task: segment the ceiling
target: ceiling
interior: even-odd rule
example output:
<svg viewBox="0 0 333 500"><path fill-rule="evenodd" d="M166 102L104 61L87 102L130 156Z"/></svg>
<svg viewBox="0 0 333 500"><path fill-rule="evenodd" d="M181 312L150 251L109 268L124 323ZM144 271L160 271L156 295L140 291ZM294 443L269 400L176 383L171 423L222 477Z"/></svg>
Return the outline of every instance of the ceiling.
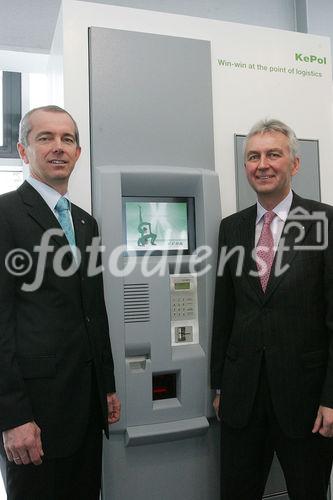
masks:
<svg viewBox="0 0 333 500"><path fill-rule="evenodd" d="M61 0L0 0L0 49L41 53L48 53L50 50L54 32L61 3ZM111 3L121 5L131 4L129 0L92 0L96 3ZM81 0L84 1L92 1L90 0Z"/></svg>
<svg viewBox="0 0 333 500"><path fill-rule="evenodd" d="M295 29L295 0L274 0L267 10L267 0L255 0L256 9L248 10L248 0L137 0L80 0L102 3L153 10L217 19L222 19L226 21L243 22L260 26L269 26L274 28L291 30ZM49 53L60 7L62 0L0 0L0 49L40 53Z"/></svg>
<svg viewBox="0 0 333 500"><path fill-rule="evenodd" d="M0 49L47 53L50 49L61 2L61 0L0 0L1 11L0 22Z"/></svg>
<svg viewBox="0 0 333 500"><path fill-rule="evenodd" d="M0 0L0 49L40 53L49 53L51 46L54 32L62 0ZM176 12L179 8L177 0L168 1L162 0L130 0L81 0L84 1L120 5L126 7L133 6L133 2L137 8L143 8L156 10ZM205 3L200 0L185 0L185 7L180 9L185 13L192 8L199 5L199 11L205 11Z"/></svg>

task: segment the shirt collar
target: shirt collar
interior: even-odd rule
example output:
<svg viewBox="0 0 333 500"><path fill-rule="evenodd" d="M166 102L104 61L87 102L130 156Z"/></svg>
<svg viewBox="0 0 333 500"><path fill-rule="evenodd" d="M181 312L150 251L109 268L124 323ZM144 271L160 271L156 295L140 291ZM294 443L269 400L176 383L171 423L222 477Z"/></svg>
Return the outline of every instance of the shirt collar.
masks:
<svg viewBox="0 0 333 500"><path fill-rule="evenodd" d="M26 179L29 184L34 188L35 188L47 204L52 211L54 212L56 204L62 196L60 193L53 188L29 175L27 179ZM63 196L68 199L70 206L71 204L68 192L66 192Z"/></svg>
<svg viewBox="0 0 333 500"><path fill-rule="evenodd" d="M290 190L288 194L273 210L278 217L284 222L286 221L292 203L293 195L292 191ZM264 215L267 211L257 200L257 211L256 224L258 224L261 220Z"/></svg>

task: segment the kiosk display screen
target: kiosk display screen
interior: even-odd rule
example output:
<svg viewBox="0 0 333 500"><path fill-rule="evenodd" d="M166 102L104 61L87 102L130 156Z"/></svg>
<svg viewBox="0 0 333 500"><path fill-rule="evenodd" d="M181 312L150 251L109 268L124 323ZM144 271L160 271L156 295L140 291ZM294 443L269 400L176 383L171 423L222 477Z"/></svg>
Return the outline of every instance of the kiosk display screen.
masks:
<svg viewBox="0 0 333 500"><path fill-rule="evenodd" d="M124 241L128 254L135 254L139 255L144 254L148 251L156 254L165 253L176 254L179 252L186 254L194 252L195 242L194 209L194 198L152 197L123 197L124 229Z"/></svg>

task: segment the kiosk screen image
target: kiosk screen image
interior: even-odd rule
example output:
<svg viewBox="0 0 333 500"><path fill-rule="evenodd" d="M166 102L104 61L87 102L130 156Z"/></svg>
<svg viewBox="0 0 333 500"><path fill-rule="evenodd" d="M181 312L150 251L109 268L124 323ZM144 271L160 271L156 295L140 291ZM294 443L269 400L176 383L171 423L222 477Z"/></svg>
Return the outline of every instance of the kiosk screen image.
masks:
<svg viewBox="0 0 333 500"><path fill-rule="evenodd" d="M195 233L194 222L194 202L193 198L146 197L123 197L124 224L124 240L126 247L128 253L143 254L147 251L152 252L157 254L162 252L173 253L181 252L185 254L193 253L194 247L194 237Z"/></svg>

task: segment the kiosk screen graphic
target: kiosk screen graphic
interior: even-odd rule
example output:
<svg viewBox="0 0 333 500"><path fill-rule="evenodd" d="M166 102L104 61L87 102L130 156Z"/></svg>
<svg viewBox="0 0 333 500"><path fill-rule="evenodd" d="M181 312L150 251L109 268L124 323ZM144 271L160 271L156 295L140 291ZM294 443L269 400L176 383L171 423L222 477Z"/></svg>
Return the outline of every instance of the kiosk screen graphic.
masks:
<svg viewBox="0 0 333 500"><path fill-rule="evenodd" d="M155 253L165 252L170 253L182 252L187 254L193 252L194 240L194 211L192 198L181 198L123 197L123 203L125 222L125 242L128 253L135 253L139 255L148 251Z"/></svg>

